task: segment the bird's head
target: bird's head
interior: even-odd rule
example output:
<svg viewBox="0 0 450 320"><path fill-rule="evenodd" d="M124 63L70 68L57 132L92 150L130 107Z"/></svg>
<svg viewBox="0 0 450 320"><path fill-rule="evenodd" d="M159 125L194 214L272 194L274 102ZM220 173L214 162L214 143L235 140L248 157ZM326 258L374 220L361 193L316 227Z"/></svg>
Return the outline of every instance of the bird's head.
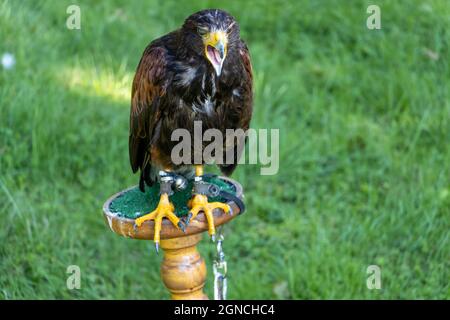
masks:
<svg viewBox="0 0 450 320"><path fill-rule="evenodd" d="M218 77L221 73L223 64L230 49L233 49L234 44L239 38L239 27L235 19L225 11L217 9L209 9L195 13L186 19L182 29L189 39L191 47L206 58L214 69Z"/></svg>

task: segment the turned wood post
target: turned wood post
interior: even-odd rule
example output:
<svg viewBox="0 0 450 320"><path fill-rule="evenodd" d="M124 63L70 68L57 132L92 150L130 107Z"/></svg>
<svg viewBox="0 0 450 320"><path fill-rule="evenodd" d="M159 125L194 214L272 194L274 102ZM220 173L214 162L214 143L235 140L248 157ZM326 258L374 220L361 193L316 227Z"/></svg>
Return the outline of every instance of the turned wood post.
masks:
<svg viewBox="0 0 450 320"><path fill-rule="evenodd" d="M189 236L164 240L161 241L161 247L164 251L164 258L161 267L161 275L163 282L170 292L172 300L204 300L209 298L203 292L203 288L205 284L207 272L205 262L198 251L196 246L202 237L202 233Z"/></svg>

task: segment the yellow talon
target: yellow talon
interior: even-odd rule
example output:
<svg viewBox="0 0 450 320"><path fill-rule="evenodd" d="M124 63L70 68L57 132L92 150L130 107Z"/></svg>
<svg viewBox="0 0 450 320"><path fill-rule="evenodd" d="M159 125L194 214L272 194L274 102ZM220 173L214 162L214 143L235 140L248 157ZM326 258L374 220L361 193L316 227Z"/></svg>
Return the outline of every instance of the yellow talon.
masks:
<svg viewBox="0 0 450 320"><path fill-rule="evenodd" d="M167 218L176 226L174 227L180 228L182 225L179 218L174 214L174 207L172 203L170 203L169 199L168 194L161 194L160 200L156 209L152 212L136 219L135 220L135 224L138 228L146 221L150 220L154 220L155 224L154 229L154 241L157 247L160 241L160 235L162 223L162 218Z"/></svg>
<svg viewBox="0 0 450 320"><path fill-rule="evenodd" d="M209 203L206 195L196 194L190 203L190 207L191 207L188 219L188 222L193 219L197 216L199 212L203 211L206 217L208 225L208 232L210 236L215 235L215 228L214 223L213 210L217 208L222 209L226 213L230 212L230 208L227 204L219 202L215 202Z"/></svg>

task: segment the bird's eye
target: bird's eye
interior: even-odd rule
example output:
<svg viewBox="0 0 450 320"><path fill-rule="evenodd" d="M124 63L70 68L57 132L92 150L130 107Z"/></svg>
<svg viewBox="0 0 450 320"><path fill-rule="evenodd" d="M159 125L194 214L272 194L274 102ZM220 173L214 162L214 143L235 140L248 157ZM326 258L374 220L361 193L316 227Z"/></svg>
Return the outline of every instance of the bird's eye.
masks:
<svg viewBox="0 0 450 320"><path fill-rule="evenodd" d="M208 29L204 27L198 27L197 30L198 34L203 37L204 36L208 33Z"/></svg>

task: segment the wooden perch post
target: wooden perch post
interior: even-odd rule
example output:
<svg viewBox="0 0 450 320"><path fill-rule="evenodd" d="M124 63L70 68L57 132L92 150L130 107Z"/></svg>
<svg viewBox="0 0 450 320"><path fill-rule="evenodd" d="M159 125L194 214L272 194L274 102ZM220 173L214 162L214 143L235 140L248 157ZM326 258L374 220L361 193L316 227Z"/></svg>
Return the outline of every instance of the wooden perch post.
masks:
<svg viewBox="0 0 450 320"><path fill-rule="evenodd" d="M206 280L207 271L205 262L198 251L196 245L202 238L202 233L208 230L206 218L202 212L195 219L191 221L185 233L173 226L168 220L164 219L160 235L161 237L161 247L164 252L164 258L160 268L161 272L162 281L169 291L171 295L171 299L178 300L196 300L209 299L203 291ZM112 231L122 236L137 239L153 241L154 229L154 221L145 221L141 227L134 229L134 220L117 216L117 214L110 211L110 205L112 201L129 190L129 188L114 195L106 201L103 207L104 216L108 224ZM215 226L217 227L228 222L237 216L240 212L239 208L235 202L228 202L232 209L232 214L226 214L223 210L217 209L213 211ZM236 190L236 196L242 199L242 186L237 182L228 178L220 177L224 180L233 184Z"/></svg>

